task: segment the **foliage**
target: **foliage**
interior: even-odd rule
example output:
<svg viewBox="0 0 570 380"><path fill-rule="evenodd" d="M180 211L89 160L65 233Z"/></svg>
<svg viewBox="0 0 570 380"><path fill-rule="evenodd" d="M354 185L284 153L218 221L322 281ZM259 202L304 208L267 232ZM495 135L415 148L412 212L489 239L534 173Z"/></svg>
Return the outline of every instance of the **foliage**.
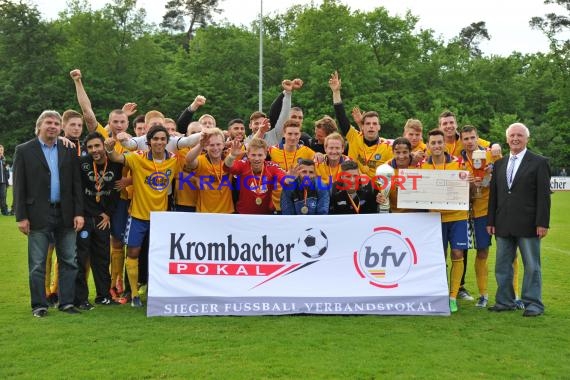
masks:
<svg viewBox="0 0 570 380"><path fill-rule="evenodd" d="M304 79L303 89L294 93L293 103L305 110L305 129L310 131L315 120L333 112L327 80L332 71L339 70L343 85L343 98L348 110L357 105L364 110L375 110L380 112L383 136L398 137L407 118L417 118L423 121L425 131L436 127L438 113L447 108L457 113L459 125L472 124L478 127L483 137L504 142L502 130L512 121L524 122L532 131L531 146L549 157L555 167L570 166L570 136L567 106L570 102L570 42L561 38L568 25L570 0L546 0L559 6L562 11L533 19L530 23L544 32L551 41L551 52L524 55L516 52L504 57L486 56L478 48L480 40L491 38L483 21L475 22L460 30L456 38L445 42L432 31L418 28L419 19L410 12L402 16L391 15L383 6L367 12L355 11L336 0L326 0L318 4L295 5L282 14L263 18L263 105L266 112L271 100L280 93L282 79ZM78 109L68 72L76 67L82 70L85 85L99 119L105 122L107 113L128 101L137 102L141 113L155 108L174 118L199 94L206 96L208 103L198 112L214 114L222 128L233 117L247 118L258 105L259 20L248 27L211 23L211 16L218 11L219 0L170 0L161 30L144 22L145 11L137 7L137 0L113 0L102 9L94 11L86 0L70 0L67 9L54 21L43 21L35 6L12 0L0 0L0 139L10 157L16 144L31 137L35 119L43 109Z"/></svg>

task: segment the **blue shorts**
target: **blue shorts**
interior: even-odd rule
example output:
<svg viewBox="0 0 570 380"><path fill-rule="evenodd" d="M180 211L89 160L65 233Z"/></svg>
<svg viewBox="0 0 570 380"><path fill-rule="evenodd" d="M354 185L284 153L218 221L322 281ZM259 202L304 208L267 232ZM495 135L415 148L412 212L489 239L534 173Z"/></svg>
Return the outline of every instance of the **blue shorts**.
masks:
<svg viewBox="0 0 570 380"><path fill-rule="evenodd" d="M448 242L452 249L457 249L464 250L468 249L468 241L467 220L459 220L461 221L446 222L442 222L442 233L444 253L447 251Z"/></svg>
<svg viewBox="0 0 570 380"><path fill-rule="evenodd" d="M125 238L124 243L129 247L142 247L145 236L149 234L150 228L150 221L142 220L131 217L129 217L127 223L125 231Z"/></svg>
<svg viewBox="0 0 570 380"><path fill-rule="evenodd" d="M491 246L491 236L487 232L486 228L487 224L487 216L483 216L474 219L474 225L475 245L476 249L485 249Z"/></svg>
<svg viewBox="0 0 570 380"><path fill-rule="evenodd" d="M119 199L115 212L111 215L111 236L115 239L120 241L124 240L126 226L129 215L128 211L130 204L130 200Z"/></svg>

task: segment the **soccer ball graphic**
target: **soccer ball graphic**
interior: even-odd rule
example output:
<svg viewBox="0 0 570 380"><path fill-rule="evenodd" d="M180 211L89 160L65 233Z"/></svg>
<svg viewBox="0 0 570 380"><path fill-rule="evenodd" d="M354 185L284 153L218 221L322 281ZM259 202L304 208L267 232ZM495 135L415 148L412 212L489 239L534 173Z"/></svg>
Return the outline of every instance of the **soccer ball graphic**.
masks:
<svg viewBox="0 0 570 380"><path fill-rule="evenodd" d="M301 253L305 256L309 258L315 259L320 257L324 255L327 250L328 246L328 239L325 233L319 229L311 228L307 228L303 233L298 240L298 246Z"/></svg>

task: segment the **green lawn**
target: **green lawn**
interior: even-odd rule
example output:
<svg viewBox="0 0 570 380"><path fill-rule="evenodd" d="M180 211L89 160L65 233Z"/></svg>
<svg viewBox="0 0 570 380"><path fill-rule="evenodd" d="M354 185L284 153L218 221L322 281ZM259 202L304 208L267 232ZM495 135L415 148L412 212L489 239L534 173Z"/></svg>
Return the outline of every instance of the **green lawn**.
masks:
<svg viewBox="0 0 570 380"><path fill-rule="evenodd" d="M26 240L18 231L13 217L0 217L1 244L0 267L5 270L0 282L0 339L3 345L0 360L0 378L76 378L80 379L133 378L213 378L217 379L284 378L362 379L389 378L570 378L570 286L566 269L570 267L570 245L566 234L570 227L570 192L553 194L551 230L542 247L545 315L538 318L523 318L519 312L497 314L475 308L474 303L460 301L460 311L450 317L309 316L245 317L146 318L145 311L128 306L100 307L75 317L51 310L47 318L38 319L31 317L28 286ZM495 292L493 251L491 255L489 283L491 295ZM469 262L468 289L476 290L472 258Z"/></svg>

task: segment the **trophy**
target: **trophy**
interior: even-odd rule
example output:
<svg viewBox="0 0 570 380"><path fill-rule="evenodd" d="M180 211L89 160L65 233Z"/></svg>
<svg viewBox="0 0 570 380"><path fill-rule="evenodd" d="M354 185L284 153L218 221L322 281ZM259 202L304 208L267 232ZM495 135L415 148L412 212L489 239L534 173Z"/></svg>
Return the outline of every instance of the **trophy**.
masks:
<svg viewBox="0 0 570 380"><path fill-rule="evenodd" d="M472 152L473 170L473 176L479 180L483 180L486 174L486 151L482 150L476 150ZM481 198L482 196L481 185L477 185L475 189L474 198Z"/></svg>
<svg viewBox="0 0 570 380"><path fill-rule="evenodd" d="M390 204L389 195L391 187L391 179L395 172L392 166L388 164L384 164L376 167L376 175L375 179L379 189L379 192L383 195L386 200L387 201L383 204L378 205L378 213L388 213L390 209Z"/></svg>

